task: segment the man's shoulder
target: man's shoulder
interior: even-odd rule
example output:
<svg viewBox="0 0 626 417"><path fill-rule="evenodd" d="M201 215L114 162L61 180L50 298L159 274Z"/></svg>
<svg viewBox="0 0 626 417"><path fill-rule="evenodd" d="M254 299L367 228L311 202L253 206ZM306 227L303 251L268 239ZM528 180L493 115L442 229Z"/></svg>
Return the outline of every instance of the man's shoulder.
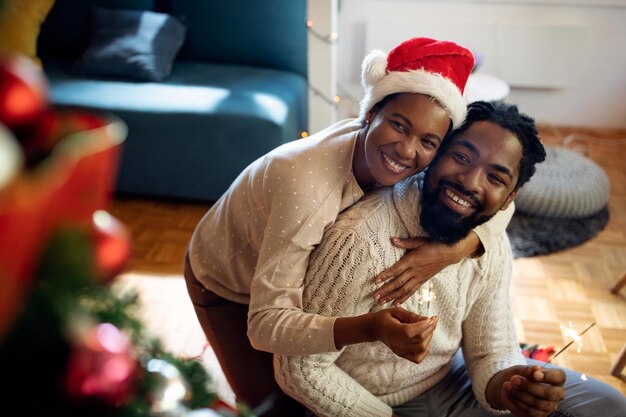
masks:
<svg viewBox="0 0 626 417"><path fill-rule="evenodd" d="M378 223L381 218L394 218L397 214L392 199L392 193L393 191L391 187L385 187L374 191L368 194L352 206L340 213L333 227L339 228L356 232L365 229L372 223Z"/></svg>

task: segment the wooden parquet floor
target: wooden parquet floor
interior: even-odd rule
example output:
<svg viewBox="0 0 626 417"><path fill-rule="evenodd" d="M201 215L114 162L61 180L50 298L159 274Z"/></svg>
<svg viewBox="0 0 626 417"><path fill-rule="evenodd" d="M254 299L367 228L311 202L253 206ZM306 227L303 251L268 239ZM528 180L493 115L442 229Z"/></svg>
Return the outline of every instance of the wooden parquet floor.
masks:
<svg viewBox="0 0 626 417"><path fill-rule="evenodd" d="M569 340L562 336L559 325L571 323L580 331L592 323L597 323L583 338L581 353L573 346L555 359L553 363L572 368L610 384L626 395L626 381L610 375L608 370L626 342L626 287L616 296L609 290L626 272L626 131L541 128L541 134L545 143L555 145L565 144L586 154L604 168L611 180L610 217L608 226L593 239L579 246L545 256L514 260L512 300L519 341L561 349ZM182 260L191 232L210 205L186 202L162 201L117 197L111 205L110 212L126 224L132 235L133 254L126 273L119 277L117 284L138 289L142 302L142 314L148 327L174 353L190 356L200 355L206 345L203 336L187 297L182 276ZM209 348L202 358L216 381L216 387L227 401L234 399Z"/></svg>

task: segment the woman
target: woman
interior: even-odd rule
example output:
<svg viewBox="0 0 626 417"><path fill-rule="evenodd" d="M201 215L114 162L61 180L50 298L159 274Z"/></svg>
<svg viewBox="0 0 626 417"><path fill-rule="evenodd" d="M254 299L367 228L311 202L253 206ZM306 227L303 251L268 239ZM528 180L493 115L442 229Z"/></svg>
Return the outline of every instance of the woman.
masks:
<svg viewBox="0 0 626 417"><path fill-rule="evenodd" d="M227 191L200 221L189 244L185 273L188 289L200 322L237 398L255 407L271 393L280 392L274 381L270 354L258 350L291 355L335 351L344 345L380 339L395 352L411 340L405 336L406 325L417 317L402 308L391 308L358 317L330 318L301 312L301 286L311 252L340 212L353 204L372 188L393 185L423 170L432 160L446 134L461 124L467 114L462 92L474 63L472 52L456 44L425 38L414 38L402 43L387 55L380 51L371 52L363 63L362 78L366 93L361 105L360 118L341 121L306 139L285 144L257 160L244 170ZM503 232L510 217L509 213L495 219L483 230L478 229L458 245L449 247L421 242L397 243L406 248L414 248L389 270L371 279L381 280L397 277L373 295L380 303L404 301L426 280L448 265L480 251L489 244L489 237ZM275 415L295 415L281 408L282 397L277 393L279 399L274 408Z"/></svg>

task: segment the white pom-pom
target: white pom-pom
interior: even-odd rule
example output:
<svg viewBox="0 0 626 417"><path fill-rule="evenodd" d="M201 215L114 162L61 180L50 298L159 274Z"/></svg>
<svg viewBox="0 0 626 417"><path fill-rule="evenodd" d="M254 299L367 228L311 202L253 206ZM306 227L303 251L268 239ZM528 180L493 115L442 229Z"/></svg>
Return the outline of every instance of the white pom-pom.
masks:
<svg viewBox="0 0 626 417"><path fill-rule="evenodd" d="M366 90L384 77L386 73L387 61L387 54L380 50L374 50L368 54L363 61L361 75L361 83Z"/></svg>

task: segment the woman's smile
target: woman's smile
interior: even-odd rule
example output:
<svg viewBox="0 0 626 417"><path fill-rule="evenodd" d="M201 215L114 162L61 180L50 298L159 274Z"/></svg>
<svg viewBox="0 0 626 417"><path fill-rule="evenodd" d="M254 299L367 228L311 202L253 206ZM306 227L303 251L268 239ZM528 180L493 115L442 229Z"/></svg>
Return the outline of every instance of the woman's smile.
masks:
<svg viewBox="0 0 626 417"><path fill-rule="evenodd" d="M383 151L381 151L383 162L383 166L385 166L391 173L399 175L404 174L407 170L412 167L402 164L396 160L391 158L388 154Z"/></svg>

